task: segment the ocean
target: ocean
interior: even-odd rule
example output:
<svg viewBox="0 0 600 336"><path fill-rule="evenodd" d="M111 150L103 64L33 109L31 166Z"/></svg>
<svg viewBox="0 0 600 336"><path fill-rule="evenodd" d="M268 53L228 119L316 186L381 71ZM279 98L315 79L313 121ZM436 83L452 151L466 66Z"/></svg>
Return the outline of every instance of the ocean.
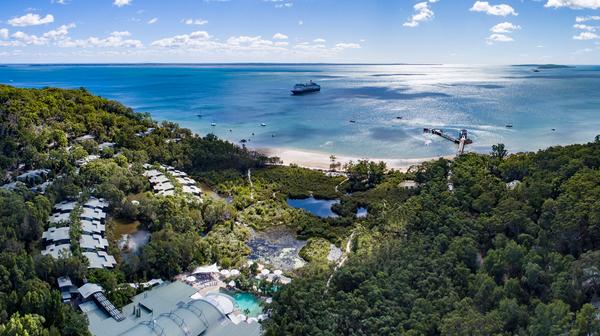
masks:
<svg viewBox="0 0 600 336"><path fill-rule="evenodd" d="M75 88L84 87L94 94L117 100L139 112L149 112L155 119L173 121L202 135L211 133L236 143L244 138L252 148L281 148L365 158L406 159L435 157L454 154L457 148L455 144L434 135L423 133L423 128L437 128L456 136L461 129L466 129L474 144L467 146L468 151L489 152L493 144L504 143L510 152L537 150L551 146L590 142L600 131L600 66L578 66L571 68L544 68L534 73L535 66L385 65L323 65L231 64L224 65L0 65L0 83L21 87L46 87ZM292 96L289 91L294 84L313 80L322 86L322 92L301 96Z"/></svg>

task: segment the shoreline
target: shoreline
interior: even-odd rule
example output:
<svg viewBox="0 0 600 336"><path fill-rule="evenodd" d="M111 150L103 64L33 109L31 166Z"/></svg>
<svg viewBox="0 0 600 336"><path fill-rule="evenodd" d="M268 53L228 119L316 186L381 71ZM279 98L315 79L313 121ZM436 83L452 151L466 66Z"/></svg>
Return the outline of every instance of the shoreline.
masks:
<svg viewBox="0 0 600 336"><path fill-rule="evenodd" d="M296 165L305 168L317 170L330 170L330 154L322 152L301 150L288 148L257 148L252 150L254 150L270 157L278 157L283 161L283 165ZM445 156L408 159L387 159L364 157L356 157L344 155L335 155L336 161L342 164L342 166L350 161L356 162L360 160L366 160L378 162L382 161L386 163L388 169L392 169L405 172L412 166L420 164L429 161L436 160L440 158L453 159L455 155Z"/></svg>

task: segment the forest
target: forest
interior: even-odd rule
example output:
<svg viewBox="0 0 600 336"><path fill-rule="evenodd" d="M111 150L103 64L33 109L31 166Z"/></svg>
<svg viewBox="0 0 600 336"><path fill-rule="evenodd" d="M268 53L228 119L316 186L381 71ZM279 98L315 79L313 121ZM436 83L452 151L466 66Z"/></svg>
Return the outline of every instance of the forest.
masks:
<svg viewBox="0 0 600 336"><path fill-rule="evenodd" d="M20 89L0 85L0 186L13 181L18 174L31 169L47 169L52 183L42 194L30 188L41 181L28 181L10 190L0 187L0 335L89 335L84 314L61 302L55 279L66 274L78 285L85 280L102 284L109 299L120 308L138 291L127 284L157 278L169 279L196 266L215 262L225 267L240 266L250 252L246 244L251 231L284 225L309 242L301 254L309 263L294 274L294 281L275 293L263 328L266 335L599 335L600 280L600 136L586 144L553 147L533 153L508 154L508 149L499 143L486 154L467 153L452 160L440 159L412 167L407 173L387 169L383 163L360 161L345 166L346 176L329 176L314 170L278 165L278 160L209 135L200 136L171 122L156 123L146 114L137 113L119 103L89 94L86 90ZM71 256L57 259L41 255L43 233L54 204L64 200L82 200L91 195L108 199L110 217L121 222L137 222L151 234L150 242L128 259L120 258L114 221L108 222L110 248L118 263L114 269L88 269L87 261L76 248ZM223 196L192 203L183 196L158 197L150 192L148 180L142 176L144 163L164 163L185 171ZM286 205L286 199L312 197L341 200L334 208L338 218L319 218ZM329 242L341 247L352 236L348 261L337 271L325 258ZM358 207L369 209L366 219L354 216ZM407 179L419 186L415 190L401 187ZM98 158L84 165L76 163L92 155ZM99 149L104 142L115 143L111 148Z"/></svg>

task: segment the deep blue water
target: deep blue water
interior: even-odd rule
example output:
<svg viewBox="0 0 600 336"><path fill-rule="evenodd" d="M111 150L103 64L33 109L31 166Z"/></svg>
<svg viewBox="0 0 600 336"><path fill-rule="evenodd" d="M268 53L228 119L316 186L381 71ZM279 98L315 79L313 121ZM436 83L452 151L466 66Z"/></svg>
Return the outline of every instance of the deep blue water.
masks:
<svg viewBox="0 0 600 336"><path fill-rule="evenodd" d="M422 134L423 127L437 127L453 134L466 127L475 143L468 149L487 153L493 143L504 142L510 151L535 150L552 145L589 142L600 132L600 66L582 66L566 69L547 69L534 73L531 67L497 66L493 67L412 65L261 65L83 66L64 65L50 66L13 65L0 67L0 83L24 87L52 86L66 88L85 87L95 94L118 100L140 112L150 112L155 119L175 121L201 134L212 132L235 143L248 138L250 147L278 147L322 152L332 154L376 158L419 158L453 154L457 148L453 144L434 136ZM314 80L323 86L320 93L298 97L288 94L294 83ZM506 128L505 124L513 124L513 129Z"/></svg>
<svg viewBox="0 0 600 336"><path fill-rule="evenodd" d="M316 216L324 218L330 218L339 217L332 211L331 207L335 204L339 204L340 200L329 200L317 199L311 196L311 197L303 199L287 199L287 204L292 207L302 209L311 213Z"/></svg>

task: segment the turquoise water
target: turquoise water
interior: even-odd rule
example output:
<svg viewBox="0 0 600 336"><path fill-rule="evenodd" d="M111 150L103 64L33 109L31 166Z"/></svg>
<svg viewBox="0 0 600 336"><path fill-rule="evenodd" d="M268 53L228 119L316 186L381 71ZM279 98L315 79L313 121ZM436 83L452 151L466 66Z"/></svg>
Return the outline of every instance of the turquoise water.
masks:
<svg viewBox="0 0 600 336"><path fill-rule="evenodd" d="M44 66L12 65L0 67L0 82L22 87L53 86L67 88L85 87L95 94L118 100L140 112L149 112L155 119L175 121L201 134L211 132L235 142L248 138L250 147L276 147L323 152L329 154L376 158L419 158L453 154L456 149L454 145L438 137L423 134L422 127L436 127L452 133L466 127L475 142L468 149L487 153L493 143L504 142L511 151L534 150L552 145L589 142L600 132L600 66L581 66L565 69L545 69L535 74L530 66L522 66L376 65L185 65L78 66L68 65ZM321 93L297 97L290 95L289 90L295 83L313 80L322 85Z"/></svg>
<svg viewBox="0 0 600 336"><path fill-rule="evenodd" d="M341 201L337 200L331 200L317 199L311 196L311 197L303 199L287 199L287 204L292 207L302 209L309 212L314 215L323 218L332 218L339 217L332 211L331 207L335 204L337 204Z"/></svg>
<svg viewBox="0 0 600 336"><path fill-rule="evenodd" d="M260 304L261 301L254 295L251 293L243 292L239 292L221 291L225 294L231 296L234 300L236 308L243 314L245 314L250 317L257 317L263 313Z"/></svg>

